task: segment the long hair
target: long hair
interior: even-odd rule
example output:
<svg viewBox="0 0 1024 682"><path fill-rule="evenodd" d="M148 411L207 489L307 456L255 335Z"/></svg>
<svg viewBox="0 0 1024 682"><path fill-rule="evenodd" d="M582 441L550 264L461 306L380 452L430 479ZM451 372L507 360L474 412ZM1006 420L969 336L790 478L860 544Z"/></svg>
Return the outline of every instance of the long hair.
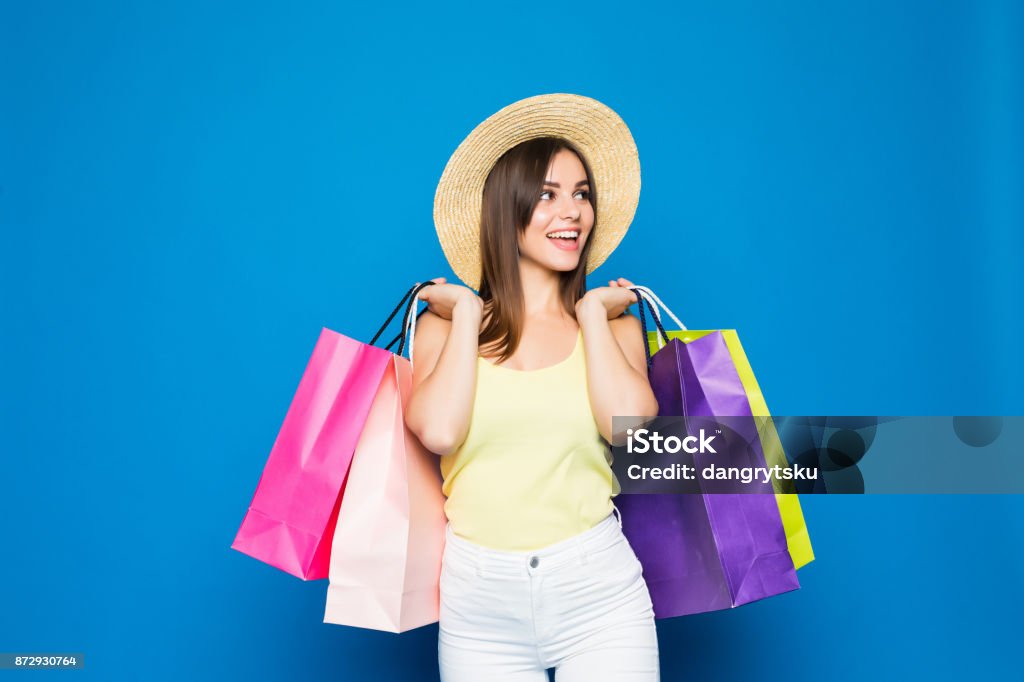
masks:
<svg viewBox="0 0 1024 682"><path fill-rule="evenodd" d="M526 141L509 150L499 158L486 179L483 190L480 241L482 270L479 294L485 305L485 321L478 340L480 347L489 346L499 353L497 362L503 362L514 353L519 344L524 324L525 304L519 269L518 238L527 228L539 199L551 160L559 150L566 149L575 153L582 163L590 185L589 200L594 210L595 224L581 252L578 265L574 270L560 273L559 291L561 303L568 314L575 319L575 305L586 291L586 268L594 231L599 229L596 188L586 159L572 144L562 138L542 137Z"/></svg>

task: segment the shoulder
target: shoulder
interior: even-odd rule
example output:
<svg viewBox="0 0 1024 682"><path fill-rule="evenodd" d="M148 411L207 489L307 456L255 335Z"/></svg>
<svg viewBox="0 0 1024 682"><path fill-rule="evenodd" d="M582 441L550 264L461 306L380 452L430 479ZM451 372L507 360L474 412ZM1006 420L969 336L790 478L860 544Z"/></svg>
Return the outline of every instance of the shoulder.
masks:
<svg viewBox="0 0 1024 682"><path fill-rule="evenodd" d="M433 372L452 325L450 321L435 314L427 309L416 321L414 345L412 352L413 366L413 388L417 387L426 376Z"/></svg>
<svg viewBox="0 0 1024 682"><path fill-rule="evenodd" d="M434 313L428 309L416 320L415 337L415 349L422 350L427 354L432 354L441 347L446 340L453 322Z"/></svg>
<svg viewBox="0 0 1024 682"><path fill-rule="evenodd" d="M646 373L646 356L644 347L645 341L642 326L638 318L627 312L620 316L609 321L609 326L615 338L630 364L639 371Z"/></svg>
<svg viewBox="0 0 1024 682"><path fill-rule="evenodd" d="M622 315L609 321L609 325L616 338L621 342L625 340L639 342L642 337L642 327L638 318L627 312Z"/></svg>
<svg viewBox="0 0 1024 682"><path fill-rule="evenodd" d="M443 318L428 309L418 318L416 324L416 334L418 340L422 336L420 335L445 337L450 329L452 324L451 320Z"/></svg>

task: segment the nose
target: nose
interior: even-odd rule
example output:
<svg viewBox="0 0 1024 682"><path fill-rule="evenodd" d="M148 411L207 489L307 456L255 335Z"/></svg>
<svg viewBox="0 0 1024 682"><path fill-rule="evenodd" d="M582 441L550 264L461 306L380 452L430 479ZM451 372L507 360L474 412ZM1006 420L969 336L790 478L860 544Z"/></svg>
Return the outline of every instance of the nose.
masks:
<svg viewBox="0 0 1024 682"><path fill-rule="evenodd" d="M574 221L579 219L580 215L580 210L574 198L571 195L567 196L564 193L561 200L562 204L560 211L563 218Z"/></svg>

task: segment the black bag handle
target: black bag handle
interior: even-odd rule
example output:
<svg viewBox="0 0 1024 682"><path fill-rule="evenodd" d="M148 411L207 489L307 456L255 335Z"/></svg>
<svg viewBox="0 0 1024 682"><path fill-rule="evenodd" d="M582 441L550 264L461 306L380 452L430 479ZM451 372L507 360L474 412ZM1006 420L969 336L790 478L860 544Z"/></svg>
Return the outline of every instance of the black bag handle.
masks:
<svg viewBox="0 0 1024 682"><path fill-rule="evenodd" d="M413 293L417 286L418 285L414 285L409 288L403 297L390 314L373 337L369 343L369 345L375 344L378 339L392 321L395 316ZM386 348L390 348L390 345Z"/></svg>
<svg viewBox="0 0 1024 682"><path fill-rule="evenodd" d="M404 339L409 319L410 311L416 307L418 293L427 286L435 284L432 280L422 283L418 283L409 288L370 341L370 345L374 345L390 324L400 310L405 306L405 311L402 328L397 336L390 341L384 348L389 351L397 342L402 342L397 354L401 355L404 350ZM426 312L427 308L419 313L419 316Z"/></svg>
<svg viewBox="0 0 1024 682"><path fill-rule="evenodd" d="M403 339L406 334L406 330L403 326L403 328L385 347L385 349L390 350ZM428 310L425 308L417 314L417 320ZM395 352L397 353L397 349Z"/></svg>
<svg viewBox="0 0 1024 682"><path fill-rule="evenodd" d="M648 368L650 368L652 360L648 337L648 329L645 318L644 309L645 304L655 322L657 330L667 344L670 340L652 303L636 288L629 289L636 295L638 299L639 317L641 325L643 337L643 344L647 361Z"/></svg>
<svg viewBox="0 0 1024 682"><path fill-rule="evenodd" d="M395 341L399 341L399 346L396 352L399 356L403 355L407 338L407 332L410 320L416 310L419 301L418 296L419 292L428 286L436 283L428 280L415 286L412 290L410 299L403 320L402 329L397 337L387 345L388 350ZM429 306L415 314L417 319L425 313L429 308Z"/></svg>

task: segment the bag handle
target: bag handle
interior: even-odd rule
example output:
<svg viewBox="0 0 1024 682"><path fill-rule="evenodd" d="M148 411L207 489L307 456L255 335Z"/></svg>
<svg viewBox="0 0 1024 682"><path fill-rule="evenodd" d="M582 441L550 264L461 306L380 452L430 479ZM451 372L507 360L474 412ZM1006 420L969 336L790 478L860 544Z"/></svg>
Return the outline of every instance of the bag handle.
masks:
<svg viewBox="0 0 1024 682"><path fill-rule="evenodd" d="M403 318L403 330L386 345L385 349L390 350L395 343L399 343L398 349L394 352L399 355L403 355L407 334L409 342L409 354L410 364L412 363L413 341L413 336L415 332L415 321L428 310L428 306L414 315L413 312L418 304L418 295L420 291L428 286L435 284L432 280L415 285L412 287L399 305L406 304L406 309ZM397 307L392 316L398 311Z"/></svg>
<svg viewBox="0 0 1024 682"><path fill-rule="evenodd" d="M403 306L416 288L416 284L415 286L410 287L405 294L370 341L369 345L375 344L378 339L388 326L398 312ZM390 344L386 348L390 348L391 344Z"/></svg>
<svg viewBox="0 0 1024 682"><path fill-rule="evenodd" d="M659 349L663 347L661 343L662 336L668 342L669 338L661 323L657 308L652 298L662 306L683 330L686 330L679 321L647 287L636 287L631 290L638 295L641 325L643 333L643 342L649 370L650 369L652 361L647 335L647 328L643 311L644 304L646 304L654 320L658 330ZM687 433L691 433L688 418L685 407L688 403L685 381L681 381L679 385L682 393L682 403L684 407L682 416L684 427Z"/></svg>
<svg viewBox="0 0 1024 682"><path fill-rule="evenodd" d="M647 361L648 368L650 368L652 360L648 338L648 329L644 312L644 305L646 304L656 325L658 333L657 337L659 344L659 349L663 347L662 338L668 343L669 338L662 324L656 308L646 294L637 287L631 289L637 296L638 301L639 315L643 337L643 344Z"/></svg>
<svg viewBox="0 0 1024 682"><path fill-rule="evenodd" d="M635 285L634 289L639 290L638 295L641 294L648 299L649 306L655 319L660 320L660 313L658 309L659 305L665 311L680 330L685 331L688 329L681 321L661 300L649 287L639 285ZM659 349L663 347L663 345L660 334L657 338Z"/></svg>
<svg viewBox="0 0 1024 682"><path fill-rule="evenodd" d="M403 336L407 335L409 330L407 316L403 316L403 330L390 341L384 348L389 350L396 344L397 344L403 340ZM426 312L428 308L425 308L416 315L416 320ZM397 350L393 352L397 352Z"/></svg>
<svg viewBox="0 0 1024 682"><path fill-rule="evenodd" d="M419 300L418 296L420 291L430 285L436 284L432 281L427 281L417 286L409 303L405 319L403 336L397 352L398 355L402 355L408 338L410 364L412 364L413 346L415 333L416 321L422 315L429 309L429 305L423 308L423 310L416 312L418 306Z"/></svg>
<svg viewBox="0 0 1024 682"><path fill-rule="evenodd" d="M389 351L396 343L401 342L397 351L398 356L404 352L405 336L410 328L410 313L416 306L418 299L418 294L423 288L436 283L432 281L422 282L418 283L409 288L370 341L370 345L374 345L390 324L400 310L405 306L405 312L403 316L403 329L384 348ZM427 308L419 312L419 316L426 312ZM410 338L410 362L412 347Z"/></svg>

